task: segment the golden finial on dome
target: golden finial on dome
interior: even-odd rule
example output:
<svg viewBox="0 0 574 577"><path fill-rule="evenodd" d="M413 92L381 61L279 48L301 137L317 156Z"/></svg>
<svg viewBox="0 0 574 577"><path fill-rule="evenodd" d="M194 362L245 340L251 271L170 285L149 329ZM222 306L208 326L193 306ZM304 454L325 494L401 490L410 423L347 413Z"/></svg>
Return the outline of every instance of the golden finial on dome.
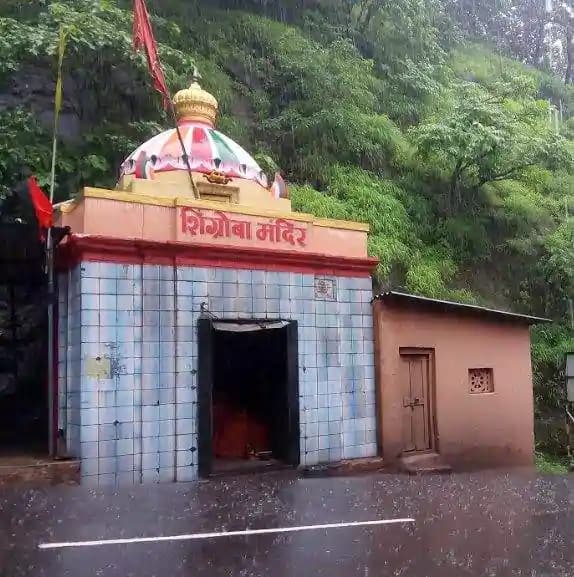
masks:
<svg viewBox="0 0 574 577"><path fill-rule="evenodd" d="M175 95L173 101L175 110L179 121L197 121L206 122L213 126L216 120L218 108L218 103L214 96L200 87L199 82L201 77L196 67L194 67L192 82L189 88L178 91Z"/></svg>

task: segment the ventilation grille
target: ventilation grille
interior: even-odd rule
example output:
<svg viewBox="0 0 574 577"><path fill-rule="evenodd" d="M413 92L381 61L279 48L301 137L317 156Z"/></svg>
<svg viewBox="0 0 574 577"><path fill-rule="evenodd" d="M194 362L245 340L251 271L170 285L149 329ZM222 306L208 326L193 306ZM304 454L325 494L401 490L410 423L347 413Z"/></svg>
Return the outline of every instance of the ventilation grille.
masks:
<svg viewBox="0 0 574 577"><path fill-rule="evenodd" d="M490 393L494 391L493 376L493 370L490 368L480 368L476 369L469 369L469 390L471 394L477 394Z"/></svg>

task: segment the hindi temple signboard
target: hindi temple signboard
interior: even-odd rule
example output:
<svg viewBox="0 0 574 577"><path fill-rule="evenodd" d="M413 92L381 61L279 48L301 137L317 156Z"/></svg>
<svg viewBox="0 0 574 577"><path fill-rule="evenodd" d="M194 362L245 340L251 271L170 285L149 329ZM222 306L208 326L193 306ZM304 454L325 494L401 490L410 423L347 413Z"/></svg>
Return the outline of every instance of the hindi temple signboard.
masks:
<svg viewBox="0 0 574 577"><path fill-rule="evenodd" d="M188 207L181 207L180 212L181 234L191 236L206 237L215 239L219 238L249 240L288 245L292 247L307 247L307 223L294 222L283 218L259 219L253 220L243 215L239 218L231 218L223 211L209 211Z"/></svg>

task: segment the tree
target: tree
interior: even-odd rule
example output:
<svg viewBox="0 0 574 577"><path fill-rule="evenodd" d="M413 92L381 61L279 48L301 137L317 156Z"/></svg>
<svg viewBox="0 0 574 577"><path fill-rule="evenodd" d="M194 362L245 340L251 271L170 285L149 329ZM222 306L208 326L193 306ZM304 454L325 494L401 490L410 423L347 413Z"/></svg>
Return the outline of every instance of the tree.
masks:
<svg viewBox="0 0 574 577"><path fill-rule="evenodd" d="M565 75L565 84L574 84L574 25L570 25L568 28L566 37L567 41L567 59Z"/></svg>
<svg viewBox="0 0 574 577"><path fill-rule="evenodd" d="M574 297L574 219L567 219L558 228L545 238L544 243L545 254L541 260L541 266L547 281L553 285L554 289L553 293L563 305L564 314L566 311L566 299Z"/></svg>
<svg viewBox="0 0 574 577"><path fill-rule="evenodd" d="M441 29L438 25L442 15L439 3L434 0L403 0L399 2L391 0L362 0L355 5L352 12L352 17L355 30L355 42L364 55L374 60L376 71L384 80L387 91L384 96L388 104L394 103L397 112L390 117L405 123L412 123L419 120L421 104L428 97L438 92L438 84L435 76L436 70L444 61L446 55L441 43Z"/></svg>
<svg viewBox="0 0 574 577"><path fill-rule="evenodd" d="M494 0L445 0L446 10L458 23L467 36L480 41L486 41L494 45L502 52L541 69L549 69L563 77L566 84L572 83L574 74L574 7L571 0Z"/></svg>
<svg viewBox="0 0 574 577"><path fill-rule="evenodd" d="M550 166L571 166L572 158L562 138L554 133L546 122L545 112L547 108L545 103L522 102L510 99L502 95L491 95L476 85L462 84L457 89L454 106L443 111L441 116L419 126L413 132L420 155L426 161L433 159L446 169L448 176L448 206L450 211L461 207L464 194L475 191L486 183L515 178L528 167L538 164Z"/></svg>
<svg viewBox="0 0 574 577"><path fill-rule="evenodd" d="M552 20L558 32L558 36L562 60L563 76L566 84L572 84L574 81L574 6L569 2L561 0L554 7L552 16Z"/></svg>

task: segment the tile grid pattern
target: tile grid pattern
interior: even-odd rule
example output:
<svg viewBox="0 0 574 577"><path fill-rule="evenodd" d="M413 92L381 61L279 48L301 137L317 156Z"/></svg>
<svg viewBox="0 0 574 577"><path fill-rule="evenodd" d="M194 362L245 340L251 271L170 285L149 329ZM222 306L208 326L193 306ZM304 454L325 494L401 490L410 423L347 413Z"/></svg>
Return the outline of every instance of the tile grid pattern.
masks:
<svg viewBox="0 0 574 577"><path fill-rule="evenodd" d="M67 349L68 345L68 325L71 320L68 316L68 281L71 273L62 273L57 276L58 308L58 318L57 322L58 330L57 338L58 370L57 376L58 382L58 429L67 432L66 444L70 447L72 432L69 421L68 406L69 397L66 392L68 384L68 353Z"/></svg>
<svg viewBox="0 0 574 577"><path fill-rule="evenodd" d="M76 268L66 273L59 274L57 279L58 287L58 392L59 403L58 424L59 431L64 431L66 438L66 445L70 453L76 456L80 454L81 415L80 413L81 351L80 278L80 267Z"/></svg>
<svg viewBox="0 0 574 577"><path fill-rule="evenodd" d="M202 305L219 319L247 318L286 319L298 321L299 339L299 380L301 437L300 442L301 463L307 465L377 455L374 369L373 324L370 301L372 296L370 279L337 278L336 301L315 300L315 276L291 273L194 268L179 268L178 273L178 326L180 339L194 339L194 330ZM190 342L183 358L178 357L179 366L189 361L188 352L192 353L190 366L183 366L184 374L196 370L197 347Z"/></svg>
<svg viewBox="0 0 574 577"><path fill-rule="evenodd" d="M81 425L80 429L82 472L85 483L97 485L148 482L187 481L197 479L197 321L203 306L218 318L279 318L298 321L300 386L301 463L307 465L350 458L376 455L375 391L370 279L337 278L336 302L315 299L315 276L302 274L205 268L125 265L89 262L81 266L81 382ZM110 378L89 376L88 361L97 357L110 359ZM69 304L66 312L59 311L69 325L76 321ZM67 368L70 364L70 333L68 329ZM68 398L74 390L68 387Z"/></svg>

